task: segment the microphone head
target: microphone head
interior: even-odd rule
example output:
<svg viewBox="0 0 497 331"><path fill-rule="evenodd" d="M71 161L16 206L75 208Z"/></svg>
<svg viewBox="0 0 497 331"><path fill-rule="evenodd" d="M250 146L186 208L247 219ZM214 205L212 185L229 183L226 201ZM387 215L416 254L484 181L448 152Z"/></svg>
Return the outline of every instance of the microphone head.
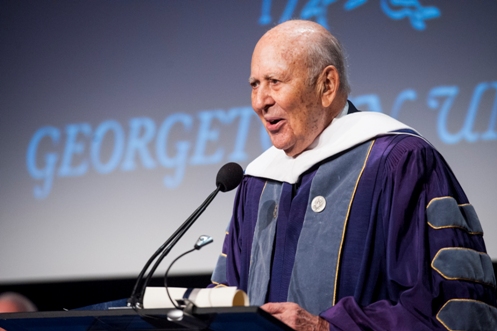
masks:
<svg viewBox="0 0 497 331"><path fill-rule="evenodd" d="M203 247L213 242L213 238L207 235L201 235L194 246L195 249L198 250Z"/></svg>
<svg viewBox="0 0 497 331"><path fill-rule="evenodd" d="M217 175L216 180L216 186L219 187L221 192L225 192L230 191L237 187L241 183L243 176L243 170L241 166L236 163L231 162L222 166Z"/></svg>

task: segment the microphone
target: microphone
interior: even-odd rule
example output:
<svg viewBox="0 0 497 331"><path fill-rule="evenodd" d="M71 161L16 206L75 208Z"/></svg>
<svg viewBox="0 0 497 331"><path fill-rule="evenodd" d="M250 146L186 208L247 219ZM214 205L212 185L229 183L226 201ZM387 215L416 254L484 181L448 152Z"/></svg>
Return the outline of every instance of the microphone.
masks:
<svg viewBox="0 0 497 331"><path fill-rule="evenodd" d="M165 273L164 278L164 286L168 297L171 302L176 309L181 309L175 301L171 297L167 283L168 274L174 263L184 256L194 251L195 250L199 250L203 247L213 242L213 238L207 235L201 235L198 239L193 249L187 251L180 255L172 261ZM175 320L181 320L183 315L180 315L176 312L172 312L171 317L168 313L168 318L170 321Z"/></svg>
<svg viewBox="0 0 497 331"><path fill-rule="evenodd" d="M237 187L240 183L243 177L243 170L240 165L236 163L231 162L224 165L218 172L216 179L216 186L219 187L221 192L227 192L232 190Z"/></svg>
<svg viewBox="0 0 497 331"><path fill-rule="evenodd" d="M199 237L194 247L195 250L198 250L203 247L213 242L213 238L209 236L205 235L203 235ZM172 263L171 264L172 266Z"/></svg>
<svg viewBox="0 0 497 331"><path fill-rule="evenodd" d="M155 271L163 259L204 211L213 200L219 191L226 192L234 189L239 185L243 177L243 170L240 165L230 162L221 167L216 177L216 188L206 199L189 217L159 248L149 259L141 271L136 281L131 295L128 301L128 306L135 308L141 308L146 287L149 283ZM149 267L156 258L157 259L144 281L139 293L138 289Z"/></svg>

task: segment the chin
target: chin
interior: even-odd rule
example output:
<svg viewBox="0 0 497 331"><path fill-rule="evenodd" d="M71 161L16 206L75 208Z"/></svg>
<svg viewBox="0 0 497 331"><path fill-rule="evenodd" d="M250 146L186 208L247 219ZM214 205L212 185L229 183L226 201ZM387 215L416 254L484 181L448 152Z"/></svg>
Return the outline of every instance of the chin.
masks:
<svg viewBox="0 0 497 331"><path fill-rule="evenodd" d="M275 145L275 147L279 149L284 151L287 156L294 157L300 153L298 153L296 151L295 146L283 146L279 147Z"/></svg>
<svg viewBox="0 0 497 331"><path fill-rule="evenodd" d="M283 137L271 137L271 142L274 147L285 151L290 150L294 147L294 145L291 140L290 142L288 139L280 139Z"/></svg>
<svg viewBox="0 0 497 331"><path fill-rule="evenodd" d="M276 148L284 151L287 152L287 150L291 149L291 146L288 146L288 145L275 142L272 142L273 146Z"/></svg>

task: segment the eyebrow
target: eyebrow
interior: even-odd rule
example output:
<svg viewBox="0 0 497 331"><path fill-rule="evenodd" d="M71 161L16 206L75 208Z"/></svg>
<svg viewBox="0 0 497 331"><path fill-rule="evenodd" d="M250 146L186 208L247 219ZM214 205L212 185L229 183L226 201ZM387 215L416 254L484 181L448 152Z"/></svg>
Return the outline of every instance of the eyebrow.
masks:
<svg viewBox="0 0 497 331"><path fill-rule="evenodd" d="M265 76L264 74L263 80L267 80L276 79L275 76L275 74L266 74ZM259 80L253 77L249 77L248 81L250 82L248 83L252 83L258 81L259 81Z"/></svg>

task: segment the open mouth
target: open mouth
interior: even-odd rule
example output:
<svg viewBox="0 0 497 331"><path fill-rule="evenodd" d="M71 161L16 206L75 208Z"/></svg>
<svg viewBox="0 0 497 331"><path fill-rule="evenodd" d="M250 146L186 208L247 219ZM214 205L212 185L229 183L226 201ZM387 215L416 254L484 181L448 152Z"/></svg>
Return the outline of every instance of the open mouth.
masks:
<svg viewBox="0 0 497 331"><path fill-rule="evenodd" d="M271 118L266 120L266 129L270 132L274 133L281 129L282 126L284 122L284 119L282 118Z"/></svg>

